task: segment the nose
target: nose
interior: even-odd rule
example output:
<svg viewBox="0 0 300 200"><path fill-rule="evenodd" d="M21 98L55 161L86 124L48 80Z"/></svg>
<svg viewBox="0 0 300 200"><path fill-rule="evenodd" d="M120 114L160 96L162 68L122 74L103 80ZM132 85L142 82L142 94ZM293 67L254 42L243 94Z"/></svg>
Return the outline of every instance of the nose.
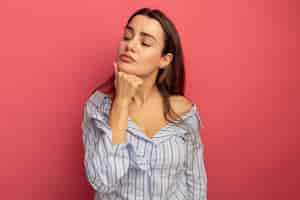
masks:
<svg viewBox="0 0 300 200"><path fill-rule="evenodd" d="M137 41L134 39L132 39L128 41L126 46L126 50L135 51L136 49Z"/></svg>

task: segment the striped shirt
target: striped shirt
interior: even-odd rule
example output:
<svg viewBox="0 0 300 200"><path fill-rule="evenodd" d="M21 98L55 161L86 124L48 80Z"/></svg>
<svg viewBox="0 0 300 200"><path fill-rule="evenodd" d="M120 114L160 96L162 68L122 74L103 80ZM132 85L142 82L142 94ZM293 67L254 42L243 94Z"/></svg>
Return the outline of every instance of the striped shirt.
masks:
<svg viewBox="0 0 300 200"><path fill-rule="evenodd" d="M194 103L188 112L181 116L184 121L189 125L189 129L169 123L158 131L152 138L147 137L134 121L128 116L128 127L126 131L126 143L122 144L112 144L112 130L108 123L110 108L112 104L112 98L101 92L97 91L89 97L85 103L83 113L83 119L81 124L84 149L84 166L87 179L95 191L94 200L121 200L125 199L132 200L207 200L207 178L203 152L204 147L201 141L199 130L201 123L197 107ZM198 139L193 143L191 139L191 134L195 134Z"/></svg>

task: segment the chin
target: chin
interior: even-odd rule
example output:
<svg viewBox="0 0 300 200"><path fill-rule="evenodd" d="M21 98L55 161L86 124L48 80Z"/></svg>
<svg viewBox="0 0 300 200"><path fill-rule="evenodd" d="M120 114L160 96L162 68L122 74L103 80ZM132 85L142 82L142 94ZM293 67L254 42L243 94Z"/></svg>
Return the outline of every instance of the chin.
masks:
<svg viewBox="0 0 300 200"><path fill-rule="evenodd" d="M136 69L135 71L134 66L131 65L133 64L120 62L119 66L119 70L123 72L131 74L135 74L135 73Z"/></svg>

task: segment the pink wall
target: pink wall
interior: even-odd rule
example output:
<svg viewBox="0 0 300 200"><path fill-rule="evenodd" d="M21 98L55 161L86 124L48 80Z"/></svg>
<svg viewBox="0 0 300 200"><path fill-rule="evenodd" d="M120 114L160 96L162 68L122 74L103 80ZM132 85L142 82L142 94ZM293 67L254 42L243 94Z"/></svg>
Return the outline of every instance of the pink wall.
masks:
<svg viewBox="0 0 300 200"><path fill-rule="evenodd" d="M205 156L208 175L208 196L210 200L230 199L259 200L300 199L299 182L296 177L300 175L299 149L297 142L300 126L296 116L299 112L299 66L299 42L296 37L299 32L299 21L296 25L296 7L300 8L297 0L247 0L158 1L138 1L109 1L105 3L95 0L81 1L54 0L46 2L31 0L23 1L19 0L11 1L5 0L0 2L0 38L1 94L0 155L2 160L0 167L0 198L13 200L22 199L50 199L92 199L93 193L92 189L86 180L83 168L83 150L80 125L83 105L89 92L112 73L111 61L114 57L123 26L130 14L138 8L148 6L162 9L173 19L181 35L186 59L187 81L187 95L197 103L205 126L202 130L202 137L205 144Z"/></svg>

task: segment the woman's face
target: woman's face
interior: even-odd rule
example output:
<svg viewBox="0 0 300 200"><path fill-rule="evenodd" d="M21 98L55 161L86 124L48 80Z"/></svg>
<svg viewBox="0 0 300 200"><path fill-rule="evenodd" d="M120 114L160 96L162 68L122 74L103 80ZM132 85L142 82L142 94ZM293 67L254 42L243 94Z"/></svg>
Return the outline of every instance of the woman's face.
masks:
<svg viewBox="0 0 300 200"><path fill-rule="evenodd" d="M163 48L164 44L164 39L163 30L159 22L146 16L140 15L136 15L124 29L123 37L120 42L118 49L117 61L119 64L119 70L132 74L143 77L148 75L157 70L164 67L169 64L170 55L162 57L161 52ZM123 54L131 56L133 60L127 58L121 55Z"/></svg>

